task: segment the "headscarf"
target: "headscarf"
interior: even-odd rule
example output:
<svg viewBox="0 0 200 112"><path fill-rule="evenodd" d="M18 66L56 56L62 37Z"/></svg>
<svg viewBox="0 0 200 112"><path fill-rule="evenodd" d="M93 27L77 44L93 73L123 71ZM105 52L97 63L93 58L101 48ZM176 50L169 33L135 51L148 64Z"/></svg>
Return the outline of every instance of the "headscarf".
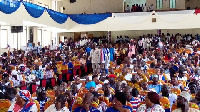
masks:
<svg viewBox="0 0 200 112"><path fill-rule="evenodd" d="M187 100L189 103L191 96L188 92L184 91L183 91L180 93L180 97L181 96Z"/></svg>
<svg viewBox="0 0 200 112"><path fill-rule="evenodd" d="M92 82L88 82L85 87L89 90L91 87L95 87L96 89L96 85L94 81L90 81Z"/></svg>
<svg viewBox="0 0 200 112"><path fill-rule="evenodd" d="M25 100L28 101L30 100L31 96L30 92L27 90L20 90L18 93L19 96Z"/></svg>

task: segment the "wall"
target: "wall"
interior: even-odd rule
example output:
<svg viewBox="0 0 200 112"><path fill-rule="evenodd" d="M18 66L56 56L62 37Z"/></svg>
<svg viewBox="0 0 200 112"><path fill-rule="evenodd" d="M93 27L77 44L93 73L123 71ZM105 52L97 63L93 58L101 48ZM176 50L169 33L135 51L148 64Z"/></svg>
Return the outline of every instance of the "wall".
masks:
<svg viewBox="0 0 200 112"><path fill-rule="evenodd" d="M185 9L187 9L187 7L190 7L190 9L195 9L196 7L200 8L200 0L185 0Z"/></svg>
<svg viewBox="0 0 200 112"><path fill-rule="evenodd" d="M32 3L40 5L44 7L48 5L49 7L48 7L49 9L52 9L52 0L33 0L34 2ZM39 3L42 3L42 4L39 4ZM40 2L38 3L38 2ZM46 8L47 8L47 7Z"/></svg>
<svg viewBox="0 0 200 112"><path fill-rule="evenodd" d="M185 0L176 0L176 9L185 9ZM149 7L151 6L152 3L155 10L156 10L157 5L156 7L157 1L158 0L147 0L146 3L147 7ZM161 10L171 10L169 8L169 4L170 0L163 0L163 9L158 9Z"/></svg>
<svg viewBox="0 0 200 112"><path fill-rule="evenodd" d="M59 3L57 4L61 6L57 6L59 7L57 8L65 6L63 7L65 7L64 13L69 14L79 14L84 13L84 12L88 14L93 13L98 13L115 12L123 12L123 0L76 0L76 2L70 4L69 0L65 0L61 1L58 1L63 3Z"/></svg>
<svg viewBox="0 0 200 112"><path fill-rule="evenodd" d="M67 37L69 40L70 36L73 40L74 38L74 33L58 33L57 36L57 41L59 44L59 40L62 41L64 41L64 37Z"/></svg>
<svg viewBox="0 0 200 112"><path fill-rule="evenodd" d="M117 36L123 35L121 36L125 37L123 36L129 36L129 38L138 38L140 36L150 34L157 34L157 30L145 30L143 31L115 31L111 32L111 41L114 42ZM182 35L189 34L193 34L193 36L197 34L197 33L200 34L200 29L182 29L176 30L170 29L172 30L161 30L161 33L168 34L166 33L175 34L180 33Z"/></svg>
<svg viewBox="0 0 200 112"><path fill-rule="evenodd" d="M88 34L92 34L93 36L94 37L107 36L107 32L99 31L97 32L88 32Z"/></svg>

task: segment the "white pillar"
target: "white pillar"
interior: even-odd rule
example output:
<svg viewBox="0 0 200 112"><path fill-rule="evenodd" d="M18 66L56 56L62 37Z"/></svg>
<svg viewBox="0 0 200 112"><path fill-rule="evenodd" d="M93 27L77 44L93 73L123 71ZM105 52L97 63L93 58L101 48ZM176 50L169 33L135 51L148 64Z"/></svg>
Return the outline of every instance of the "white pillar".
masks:
<svg viewBox="0 0 200 112"><path fill-rule="evenodd" d="M38 36L37 31L38 33L38 27L33 27L33 44L34 42L36 46L38 42Z"/></svg>

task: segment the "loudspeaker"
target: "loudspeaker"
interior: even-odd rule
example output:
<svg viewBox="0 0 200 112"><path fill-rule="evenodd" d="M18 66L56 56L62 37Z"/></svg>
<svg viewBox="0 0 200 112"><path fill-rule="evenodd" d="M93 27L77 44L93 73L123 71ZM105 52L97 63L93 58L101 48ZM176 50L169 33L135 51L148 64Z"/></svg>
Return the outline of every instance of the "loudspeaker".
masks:
<svg viewBox="0 0 200 112"><path fill-rule="evenodd" d="M76 2L76 0L70 0L70 3L72 3Z"/></svg>
<svg viewBox="0 0 200 112"><path fill-rule="evenodd" d="M16 33L23 32L23 26L11 26L11 33Z"/></svg>

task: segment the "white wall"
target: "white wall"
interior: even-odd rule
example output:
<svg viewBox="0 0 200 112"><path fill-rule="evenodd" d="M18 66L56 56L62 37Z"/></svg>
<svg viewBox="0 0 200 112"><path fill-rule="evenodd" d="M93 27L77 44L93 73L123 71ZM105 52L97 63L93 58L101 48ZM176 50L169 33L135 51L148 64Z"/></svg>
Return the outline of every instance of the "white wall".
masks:
<svg viewBox="0 0 200 112"><path fill-rule="evenodd" d="M70 4L69 0L64 0L62 1L58 1L62 3L57 3L61 5L57 7L59 8L60 7L65 7L64 13L69 14L77 14L84 13L84 12L88 14L91 13L97 13L114 12L123 12L123 0L76 0L76 2Z"/></svg>
<svg viewBox="0 0 200 112"><path fill-rule="evenodd" d="M40 5L44 7L47 6L48 5L51 10L52 8L52 0L34 0L34 4L36 4ZM41 4L38 3L43 3ZM46 7L46 8L47 8L48 7Z"/></svg>

